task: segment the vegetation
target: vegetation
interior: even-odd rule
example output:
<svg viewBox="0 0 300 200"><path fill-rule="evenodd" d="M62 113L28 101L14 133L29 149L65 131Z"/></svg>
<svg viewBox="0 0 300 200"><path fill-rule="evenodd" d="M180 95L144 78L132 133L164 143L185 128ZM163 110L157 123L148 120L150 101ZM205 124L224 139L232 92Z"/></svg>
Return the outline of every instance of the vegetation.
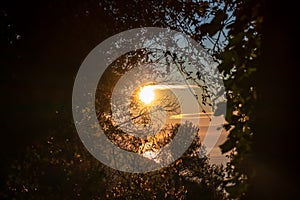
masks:
<svg viewBox="0 0 300 200"><path fill-rule="evenodd" d="M221 147L223 153L231 152L231 160L225 167L210 165L207 158L199 158L197 155L201 149L196 139L187 152L179 159L169 166L158 171L142 174L132 174L120 172L109 168L100 163L91 156L83 146L78 137L73 125L70 121L70 110L59 119L59 123L63 123L38 143L27 148L24 158L13 163L11 172L8 176L6 182L6 190L1 194L4 198L61 199L175 199L239 199L245 197L251 181L255 174L251 162L253 139L253 125L255 118L254 112L257 95L255 77L261 53L261 31L263 19L260 2L247 0L238 1L234 0L182 1L175 0L163 1L142 1L136 0L129 3L125 1L112 1L104 0L99 3L91 0L73 7L73 13L86 13L96 33L100 32L95 22L102 20L100 12L104 12L112 19L113 33L138 27L154 26L171 28L185 33L204 46L219 64L218 68L223 77L226 90L227 102L226 120L228 123L225 127L230 133L226 141ZM107 125L111 128L106 134L112 139L117 128L110 124L104 116L100 116L99 120L102 126ZM98 107L100 113L109 113L111 107L102 105L106 102L103 98ZM108 99L112 84L108 88L100 87L101 93ZM111 75L109 81L115 82L120 77ZM127 69L119 69L120 76L125 73ZM192 77L187 71L182 70L186 77ZM186 125L186 131L191 131L193 127ZM62 3L65 8L68 5ZM200 81L201 77L194 81ZM132 150L137 152L138 148Z"/></svg>
<svg viewBox="0 0 300 200"><path fill-rule="evenodd" d="M12 173L8 176L7 183L7 189L5 197L21 199L31 198L32 199L54 199L58 198L65 199L158 199L191 199L200 197L204 199L225 199L225 194L223 190L225 173L222 166L209 166L207 158L200 159L194 151L197 146L199 147L199 138L197 138L185 155L169 166L158 171L141 174L134 174L122 172L112 169L102 164L90 155L84 147L78 137L76 137L76 131L70 124L69 128L63 127L46 140L37 145L33 145L26 150L26 154L23 161L18 161L12 164ZM70 130L75 136L70 137ZM187 131L191 131L190 127L186 127Z"/></svg>

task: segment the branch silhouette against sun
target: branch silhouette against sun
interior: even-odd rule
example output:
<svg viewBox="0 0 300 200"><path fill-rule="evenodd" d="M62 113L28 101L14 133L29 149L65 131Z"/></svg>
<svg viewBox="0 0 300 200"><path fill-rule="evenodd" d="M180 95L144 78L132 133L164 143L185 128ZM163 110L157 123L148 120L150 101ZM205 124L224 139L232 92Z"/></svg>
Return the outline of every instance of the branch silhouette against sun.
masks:
<svg viewBox="0 0 300 200"><path fill-rule="evenodd" d="M183 62L184 58L181 58L181 61L173 57L168 52L156 51L151 51L143 49L136 52L131 52L123 56L117 60L109 67L100 80L98 90L96 94L96 112L101 125L108 137L113 143L121 148L131 151L141 153L141 148L149 145L153 145L153 149L158 149L169 143L176 133L172 131L178 122L164 121L172 116L177 116L181 113L179 101L170 89L175 88L179 90L189 90L194 93L195 100L197 96L194 91L196 87L198 91L198 95L206 95L203 84L199 88L200 83L190 88L190 84L184 81L185 85L166 85L167 82L172 82L172 79L178 79L178 77L189 79L182 73L180 73L177 65L180 61L180 66L188 65L187 61ZM121 77L129 71L141 65L150 65L151 76L158 77L163 77L163 81L151 82L140 85L138 84L139 78L133 85L138 86L130 96L129 101L129 108L130 118L119 123L115 124L110 108L111 104L112 92L116 82L120 81L119 77ZM150 126L154 122L160 126L149 129L148 137L144 138L137 138L129 133L136 132ZM202 102L199 102L203 113L208 113L211 109L209 105L202 105ZM139 73L132 75L130 81L134 81L135 76L141 76ZM120 127L128 127L125 134ZM129 93L124 90L120 98ZM116 108L116 112L123 112L122 108ZM139 126L129 126L132 122ZM116 115L121 118L123 115ZM204 100L208 102L208 98Z"/></svg>

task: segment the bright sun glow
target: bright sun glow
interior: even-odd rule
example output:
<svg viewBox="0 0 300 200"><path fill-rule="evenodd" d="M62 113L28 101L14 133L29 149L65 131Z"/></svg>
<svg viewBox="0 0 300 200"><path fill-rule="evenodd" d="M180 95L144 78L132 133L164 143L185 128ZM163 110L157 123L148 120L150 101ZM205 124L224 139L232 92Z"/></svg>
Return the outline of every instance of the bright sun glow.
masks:
<svg viewBox="0 0 300 200"><path fill-rule="evenodd" d="M142 102L146 104L150 104L154 99L155 98L154 89L152 86L144 86L139 93L139 98Z"/></svg>

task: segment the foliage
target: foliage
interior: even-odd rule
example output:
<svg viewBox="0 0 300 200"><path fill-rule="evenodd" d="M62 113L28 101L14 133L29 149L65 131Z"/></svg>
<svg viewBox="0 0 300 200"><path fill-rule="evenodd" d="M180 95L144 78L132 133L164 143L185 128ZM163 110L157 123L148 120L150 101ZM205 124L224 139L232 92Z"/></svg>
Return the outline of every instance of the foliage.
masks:
<svg viewBox="0 0 300 200"><path fill-rule="evenodd" d="M78 137L70 137L70 129L75 136L77 134L71 125L68 129L64 128L58 132L53 132L51 137L39 144L33 145L27 149L23 161L17 161L12 164L12 172L10 173L6 182L7 190L2 198L17 199L125 199L187 199L203 197L203 199L222 199L226 197L223 189L224 170L219 166L210 166L206 157L201 159L194 152L195 148L200 145L197 138L187 153L171 165L158 171L142 174L134 174L121 172L107 167L92 157L83 146Z"/></svg>
<svg viewBox="0 0 300 200"><path fill-rule="evenodd" d="M149 26L167 27L186 33L201 44L213 55L220 64L218 68L223 75L228 99L226 119L228 123L225 127L230 133L227 140L221 147L223 153L231 151L231 160L226 169L228 178L224 181L222 168L210 166L200 158L185 156L167 168L153 174L141 175L132 175L116 172L101 165L87 153L77 138L70 139L70 134L75 135L73 126L64 128L68 133L62 136L57 133L41 144L30 147L27 151L24 161L13 164L13 171L9 176L7 183L9 190L9 195L18 198L38 197L43 198L73 198L86 197L94 199L111 197L118 198L126 194L128 198L142 198L146 194L161 197L183 198L192 195L193 191L207 191L210 195L220 186L225 187L231 198L241 198L247 194L248 183L255 173L251 166L252 145L254 132L252 127L255 119L253 111L256 101L255 75L260 57L261 51L261 27L263 19L261 11L261 3L257 1L244 0L240 1L232 0L183 1L179 0L157 1L142 1L136 0L129 3L125 1L112 1L104 0L100 2L87 1L82 8L78 6L73 12L96 17L94 19L101 20L102 15L96 15L99 10L93 9L98 6L113 19L114 33L133 28ZM195 184L191 179L187 179L180 176L184 168L191 170L194 177L202 178L200 183ZM95 12L90 15L85 9ZM213 194L215 198L223 193ZM90 25L95 26L96 22ZM88 21L85 17L84 22Z"/></svg>
<svg viewBox="0 0 300 200"><path fill-rule="evenodd" d="M229 177L227 190L230 194L232 198L239 198L245 195L247 190L249 179L254 176L254 172L251 166L251 149L253 137L254 108L256 100L255 73L257 69L260 54L261 38L261 29L263 18L261 2L245 0L243 1L233 1L235 0L223 1L214 0L212 1L167 1L160 3L151 2L142 9L138 9L117 23L127 23L134 19L142 20L149 19L149 13L146 12L150 9L155 17L152 22L133 23L145 25L149 24L157 26L169 27L186 33L199 42L211 52L220 63L218 69L223 73L227 96L228 101L226 119L228 123L225 127L230 133L226 142L221 147L223 153L231 152L231 161L228 165L227 170ZM129 9L137 4L141 5L139 1L135 1L136 4L125 5L121 6L116 2L111 5L113 9L112 15L123 13L121 9Z"/></svg>
<svg viewBox="0 0 300 200"><path fill-rule="evenodd" d="M255 83L255 73L258 67L259 61L261 42L261 34L262 16L260 3L255 1L244 1L238 3L234 14L236 17L235 23L229 26L228 38L229 36L228 44L222 51L217 53L216 57L222 61L218 68L223 72L226 78L224 82L227 90L228 106L228 110L226 116L228 123L226 127L231 130L227 140L221 147L223 153L227 152L232 150L232 157L227 169L228 172L231 177L229 182L232 184L227 189L233 199L246 195L249 180L254 177L255 172L252 168L251 159L252 153L253 133L253 125L255 118L255 113L253 113L257 99Z"/></svg>

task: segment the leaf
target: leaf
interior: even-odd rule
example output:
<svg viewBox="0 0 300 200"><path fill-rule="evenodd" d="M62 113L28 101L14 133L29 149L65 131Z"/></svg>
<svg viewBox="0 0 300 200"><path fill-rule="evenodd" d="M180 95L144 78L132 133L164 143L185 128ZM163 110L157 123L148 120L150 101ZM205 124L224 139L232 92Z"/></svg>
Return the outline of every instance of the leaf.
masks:
<svg viewBox="0 0 300 200"><path fill-rule="evenodd" d="M203 25L200 28L201 34L202 36L207 34L207 32L209 36L212 37L219 31L222 30L222 22L227 19L227 14L222 10L218 10L217 12L216 10L215 16L211 22Z"/></svg>
<svg viewBox="0 0 300 200"><path fill-rule="evenodd" d="M215 16L211 23L219 24L223 23L221 22L227 19L227 15L224 10L217 10L215 14Z"/></svg>
<svg viewBox="0 0 300 200"><path fill-rule="evenodd" d="M231 136L231 138L228 138L226 142L221 145L220 146L222 153L226 153L234 148L236 143L235 142L235 138L234 140Z"/></svg>
<svg viewBox="0 0 300 200"><path fill-rule="evenodd" d="M234 46L238 45L237 46L241 45L242 42L243 44L243 39L245 35L245 33L243 32L236 34L233 38L229 40L229 42L228 46L230 47Z"/></svg>
<svg viewBox="0 0 300 200"><path fill-rule="evenodd" d="M231 197L232 198L234 199L240 196L242 192L243 193L247 188L247 184L245 183L239 183L239 184L227 186L226 189L229 193Z"/></svg>
<svg viewBox="0 0 300 200"><path fill-rule="evenodd" d="M231 124L224 124L223 126L227 132L229 130L233 127L232 126Z"/></svg>
<svg viewBox="0 0 300 200"><path fill-rule="evenodd" d="M232 117L233 110L233 106L232 105L228 105L226 111L226 116L225 117L226 121L230 122Z"/></svg>
<svg viewBox="0 0 300 200"><path fill-rule="evenodd" d="M207 24L203 24L200 28L199 30L200 30L202 36L206 35L207 34L211 37L215 35L220 29L220 26L217 24L209 23L205 23Z"/></svg>

